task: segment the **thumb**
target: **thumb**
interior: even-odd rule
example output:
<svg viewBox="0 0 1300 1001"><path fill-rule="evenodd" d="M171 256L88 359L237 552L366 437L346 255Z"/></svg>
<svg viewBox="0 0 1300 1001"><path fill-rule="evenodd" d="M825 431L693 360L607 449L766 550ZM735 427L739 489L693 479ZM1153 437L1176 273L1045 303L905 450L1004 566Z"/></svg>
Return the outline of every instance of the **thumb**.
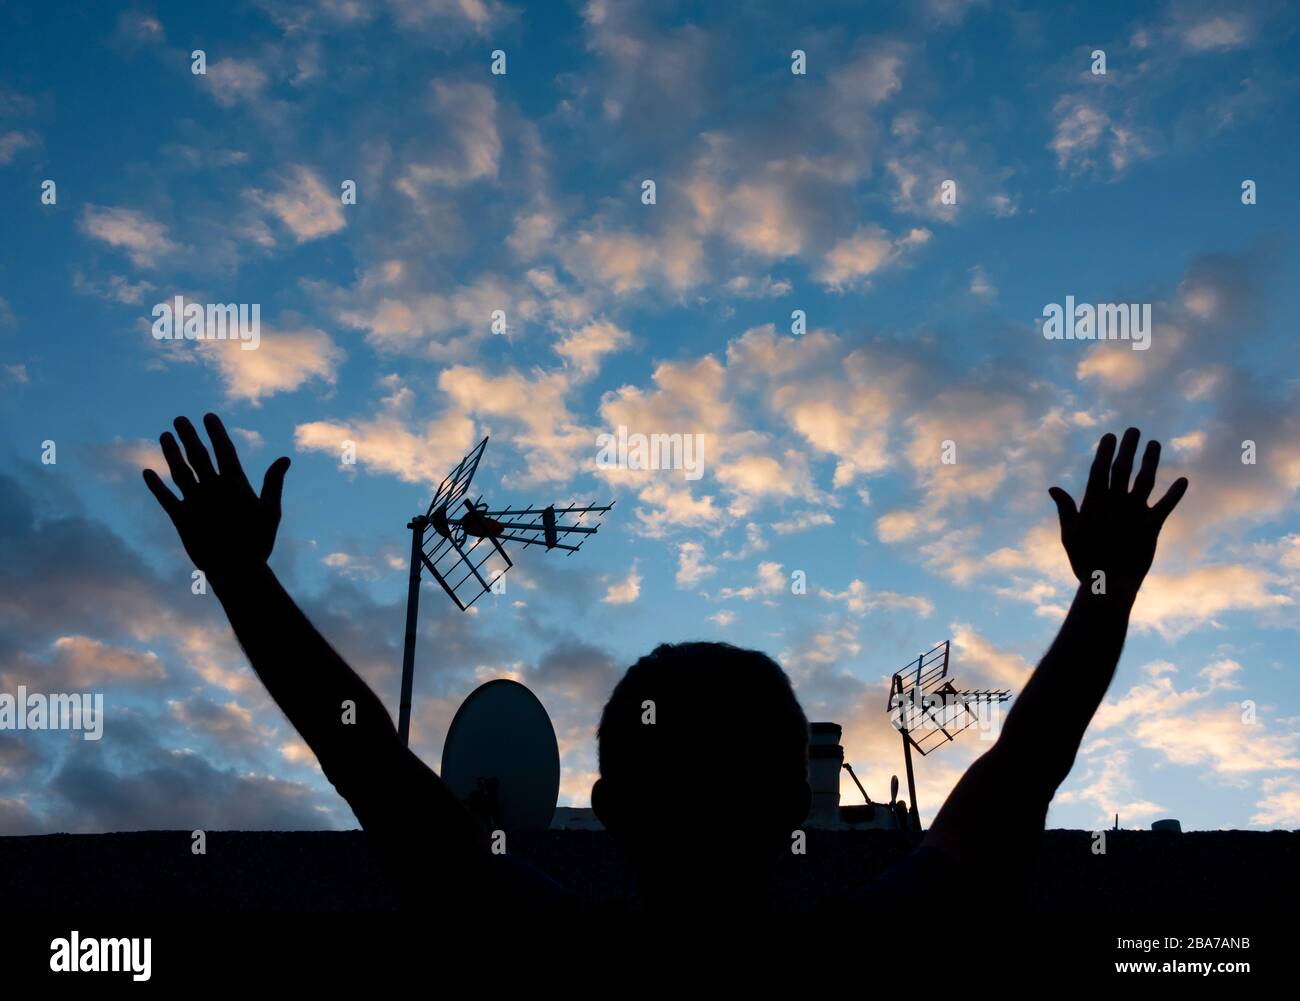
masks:
<svg viewBox="0 0 1300 1001"><path fill-rule="evenodd" d="M281 499L285 475L291 463L289 457L280 457L269 467L265 475L260 497L261 501L269 507L274 516L278 520L281 510Z"/></svg>
<svg viewBox="0 0 1300 1001"><path fill-rule="evenodd" d="M1078 513L1075 503L1070 495L1060 487L1052 487L1048 491L1057 508L1061 525L1063 529L1074 520Z"/></svg>

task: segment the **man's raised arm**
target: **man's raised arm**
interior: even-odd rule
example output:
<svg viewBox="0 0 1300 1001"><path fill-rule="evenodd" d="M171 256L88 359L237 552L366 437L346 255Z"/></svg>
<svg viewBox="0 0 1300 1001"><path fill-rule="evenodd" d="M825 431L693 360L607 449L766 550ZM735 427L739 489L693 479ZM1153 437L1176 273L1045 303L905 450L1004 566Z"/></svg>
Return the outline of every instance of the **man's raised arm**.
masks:
<svg viewBox="0 0 1300 1001"><path fill-rule="evenodd" d="M348 803L388 863L406 869L411 861L424 873L432 866L460 875L473 868L465 864L486 855L486 834L441 779L402 744L384 705L323 638L289 596L267 564L279 525L281 493L289 459L282 456L267 470L260 497L252 491L226 430L214 413L204 417L216 459L215 466L191 422L180 416L174 423L185 455L170 432L159 439L173 481L183 497L178 500L153 470L144 470L144 480L173 522L190 559L206 575L259 679L319 760L323 772Z"/></svg>
<svg viewBox="0 0 1300 1001"><path fill-rule="evenodd" d="M959 861L998 860L1011 867L1013 877L1025 874L1051 799L1070 771L1082 738L1111 681L1121 654L1133 601L1153 561L1160 529L1187 489L1187 479L1179 478L1156 504L1148 508L1160 456L1159 442L1149 441L1131 490L1129 484L1140 433L1129 427L1118 446L1110 433L1101 438L1080 507L1058 486L1049 491L1058 508L1063 543L1079 585L1061 631L1014 703L995 746L973 763L946 800L923 842Z"/></svg>

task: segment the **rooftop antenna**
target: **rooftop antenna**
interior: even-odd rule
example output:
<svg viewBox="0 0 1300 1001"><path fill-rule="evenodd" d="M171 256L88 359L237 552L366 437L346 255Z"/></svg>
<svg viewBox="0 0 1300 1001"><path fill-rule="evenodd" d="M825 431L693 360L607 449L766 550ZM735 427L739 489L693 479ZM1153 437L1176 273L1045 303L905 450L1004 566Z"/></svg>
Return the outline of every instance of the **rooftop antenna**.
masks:
<svg viewBox="0 0 1300 1001"><path fill-rule="evenodd" d="M425 514L415 516L407 525L412 534L398 734L405 746L408 742L421 569L426 568L460 609L466 612L478 598L492 589L514 564L502 543L513 542L524 548L535 545L572 554L578 551L588 536L596 534L601 517L615 505L577 507L573 502L558 511L556 505L490 510L481 495L473 501L468 500L469 489L489 440L487 436L442 480Z"/></svg>
<svg viewBox="0 0 1300 1001"><path fill-rule="evenodd" d="M892 676L887 707L891 722L901 732L910 804L910 817L913 830L920 833L920 822L917 804L912 756L912 749L923 755L952 740L961 732L979 721L973 706L1006 702L1012 696L1009 690L957 690L948 676L950 641L947 640L919 656L917 660Z"/></svg>

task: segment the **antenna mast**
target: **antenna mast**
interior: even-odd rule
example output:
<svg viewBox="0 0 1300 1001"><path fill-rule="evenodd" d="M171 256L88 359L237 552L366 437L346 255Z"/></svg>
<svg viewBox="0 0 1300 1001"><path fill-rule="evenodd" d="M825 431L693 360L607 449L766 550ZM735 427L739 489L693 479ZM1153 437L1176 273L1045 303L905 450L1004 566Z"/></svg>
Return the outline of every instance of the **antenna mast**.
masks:
<svg viewBox="0 0 1300 1001"><path fill-rule="evenodd" d="M1012 694L1007 690L957 690L948 677L950 641L945 641L918 657L915 662L892 676L887 707L891 722L899 731L902 739L909 798L909 814L914 832L920 832L919 810L917 806L912 751L913 747L923 756L955 738L961 732L979 721L973 706L1007 702Z"/></svg>
<svg viewBox="0 0 1300 1001"><path fill-rule="evenodd" d="M412 535L398 730L403 745L408 745L421 574L425 567L462 611L468 610L478 598L493 589L513 564L502 543L515 543L524 548L535 545L573 555L591 535L597 534L599 519L615 505L577 506L574 502L557 511L557 505L489 510L481 496L472 502L466 497L489 439L485 437L443 480L425 513L412 518L407 525ZM586 517L594 515L594 524L583 524Z"/></svg>

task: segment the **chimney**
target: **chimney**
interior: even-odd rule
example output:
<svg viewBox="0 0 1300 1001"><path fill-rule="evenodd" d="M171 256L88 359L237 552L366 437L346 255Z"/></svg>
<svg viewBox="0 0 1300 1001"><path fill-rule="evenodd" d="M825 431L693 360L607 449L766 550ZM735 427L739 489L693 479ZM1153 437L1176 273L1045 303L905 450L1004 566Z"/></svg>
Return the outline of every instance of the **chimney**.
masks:
<svg viewBox="0 0 1300 1001"><path fill-rule="evenodd" d="M836 826L840 823L839 806L839 794L840 776L844 755L840 742L842 729L839 724L831 722L815 722L810 724L809 761L809 779L813 794L811 811L808 818L812 826Z"/></svg>

